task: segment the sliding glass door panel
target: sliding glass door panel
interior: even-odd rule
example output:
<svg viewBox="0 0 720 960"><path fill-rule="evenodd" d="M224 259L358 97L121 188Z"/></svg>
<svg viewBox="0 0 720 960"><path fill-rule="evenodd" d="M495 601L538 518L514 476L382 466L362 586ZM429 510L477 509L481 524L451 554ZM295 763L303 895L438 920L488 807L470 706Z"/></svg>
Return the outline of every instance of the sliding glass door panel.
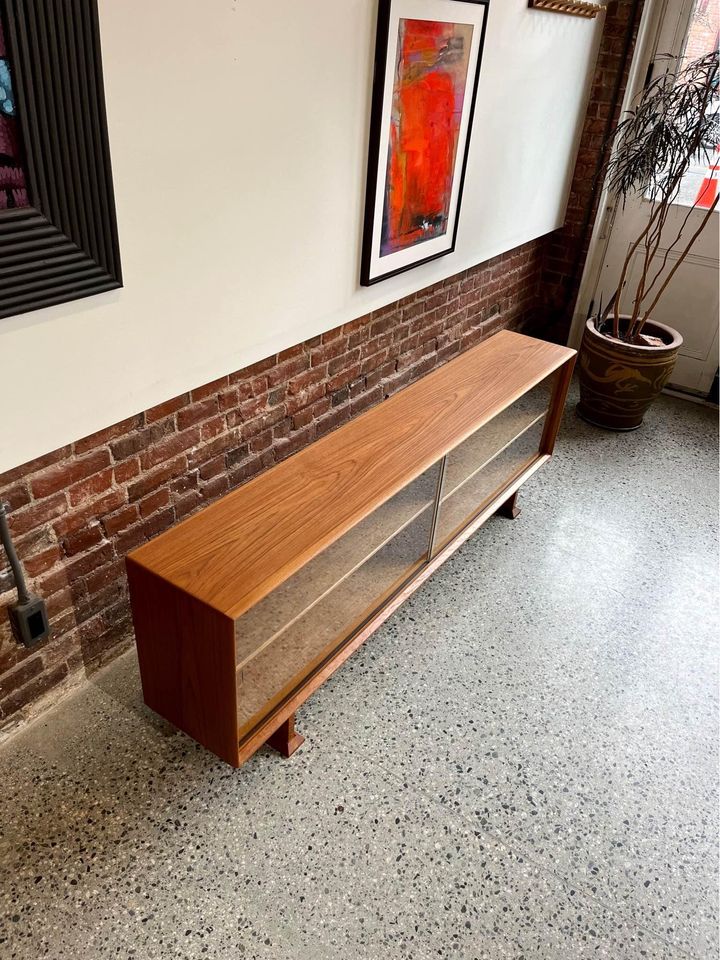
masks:
<svg viewBox="0 0 720 960"><path fill-rule="evenodd" d="M537 458L545 419L540 417L506 447L488 461L480 464L474 472L468 471L469 459L461 447L449 454L447 472L454 473L456 481L454 486L445 482L437 520L434 542L434 553L438 552L469 522L488 505L493 498ZM451 460L457 456L462 462L462 471L456 466L453 472ZM456 479L464 474L462 482Z"/></svg>
<svg viewBox="0 0 720 960"><path fill-rule="evenodd" d="M413 519L388 539L353 570L323 593L315 593L312 602L308 593L303 596L304 609L278 632L272 634L272 628L277 622L276 609L272 610L271 620L263 633L266 641L238 667L238 721L241 733L252 728L260 716L268 712L268 703L277 704L312 673L426 562L432 521L432 504L427 504Z"/></svg>
<svg viewBox="0 0 720 960"><path fill-rule="evenodd" d="M426 517L429 526L435 500L439 467L437 463L359 523L238 619L236 626L237 662L239 666L248 660L271 638L290 624L310 606L363 563L389 539L420 517Z"/></svg>
<svg viewBox="0 0 720 960"><path fill-rule="evenodd" d="M505 447L546 414L548 409L555 377L552 375L541 382L512 405L482 427L448 455L444 483L444 493L446 497L479 468L501 452Z"/></svg>

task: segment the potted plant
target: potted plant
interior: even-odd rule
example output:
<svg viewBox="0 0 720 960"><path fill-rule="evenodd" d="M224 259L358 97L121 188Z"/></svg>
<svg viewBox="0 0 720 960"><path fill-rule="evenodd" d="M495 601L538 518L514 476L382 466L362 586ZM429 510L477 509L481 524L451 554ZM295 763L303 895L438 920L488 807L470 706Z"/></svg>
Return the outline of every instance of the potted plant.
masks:
<svg viewBox="0 0 720 960"><path fill-rule="evenodd" d="M614 148L606 165L607 187L625 204L628 197L639 194L647 197L647 217L643 229L628 249L615 292L605 309L587 321L580 352L580 415L591 423L618 431L638 428L648 407L659 394L671 374L682 339L677 331L652 319L653 310L718 205L717 195L697 226L688 227L695 206L689 208L676 235L666 224L684 177L693 162L704 155L706 160L717 145L720 129L717 111L718 51L663 74L648 85L618 125L613 136ZM627 291L630 264L639 250L641 259L640 277ZM631 313L620 313L621 296L631 294Z"/></svg>

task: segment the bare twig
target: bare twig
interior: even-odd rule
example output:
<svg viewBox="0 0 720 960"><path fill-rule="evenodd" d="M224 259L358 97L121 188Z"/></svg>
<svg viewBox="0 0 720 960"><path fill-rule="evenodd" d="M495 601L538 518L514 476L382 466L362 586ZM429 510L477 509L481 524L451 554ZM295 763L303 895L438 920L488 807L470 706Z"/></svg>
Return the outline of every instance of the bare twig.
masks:
<svg viewBox="0 0 720 960"><path fill-rule="evenodd" d="M651 292L667 264L669 253L679 242L682 238L684 231L690 217L696 209L696 203L689 207L678 232L673 241L666 247L662 262L659 268L656 272L652 280L644 292L644 297L648 297Z"/></svg>
<svg viewBox="0 0 720 960"><path fill-rule="evenodd" d="M681 264L687 256L695 241L704 229L717 206L720 199L720 195L716 195L714 200L703 219L700 225L690 239L683 252L670 272L650 305L644 315L640 329L640 331L648 319L650 314L656 305L670 281Z"/></svg>

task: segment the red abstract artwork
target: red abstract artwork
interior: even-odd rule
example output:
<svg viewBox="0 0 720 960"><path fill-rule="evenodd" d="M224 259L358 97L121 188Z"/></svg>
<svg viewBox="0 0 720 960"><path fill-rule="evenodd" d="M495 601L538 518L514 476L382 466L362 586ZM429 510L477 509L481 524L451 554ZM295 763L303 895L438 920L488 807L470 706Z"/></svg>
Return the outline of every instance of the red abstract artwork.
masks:
<svg viewBox="0 0 720 960"><path fill-rule="evenodd" d="M473 25L435 21L400 19L391 115L380 253L384 256L445 234L448 228L458 143L467 81Z"/></svg>
<svg viewBox="0 0 720 960"><path fill-rule="evenodd" d="M2 4L0 1L0 210L28 206L28 200L25 175L20 162L21 151L19 134L16 116L16 108L11 79L9 62L4 38L2 22Z"/></svg>

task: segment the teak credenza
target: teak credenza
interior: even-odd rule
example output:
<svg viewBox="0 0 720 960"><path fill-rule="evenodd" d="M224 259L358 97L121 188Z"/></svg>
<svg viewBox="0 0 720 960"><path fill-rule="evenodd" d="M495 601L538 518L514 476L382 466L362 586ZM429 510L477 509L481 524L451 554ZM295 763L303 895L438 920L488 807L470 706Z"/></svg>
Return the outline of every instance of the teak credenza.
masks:
<svg viewBox="0 0 720 960"><path fill-rule="evenodd" d="M574 363L575 351L504 330L490 338L129 554L126 561L145 703L229 763L237 767L266 741L288 756L303 740L294 730L294 711L434 570L495 511L515 516L517 490L552 454Z"/></svg>

